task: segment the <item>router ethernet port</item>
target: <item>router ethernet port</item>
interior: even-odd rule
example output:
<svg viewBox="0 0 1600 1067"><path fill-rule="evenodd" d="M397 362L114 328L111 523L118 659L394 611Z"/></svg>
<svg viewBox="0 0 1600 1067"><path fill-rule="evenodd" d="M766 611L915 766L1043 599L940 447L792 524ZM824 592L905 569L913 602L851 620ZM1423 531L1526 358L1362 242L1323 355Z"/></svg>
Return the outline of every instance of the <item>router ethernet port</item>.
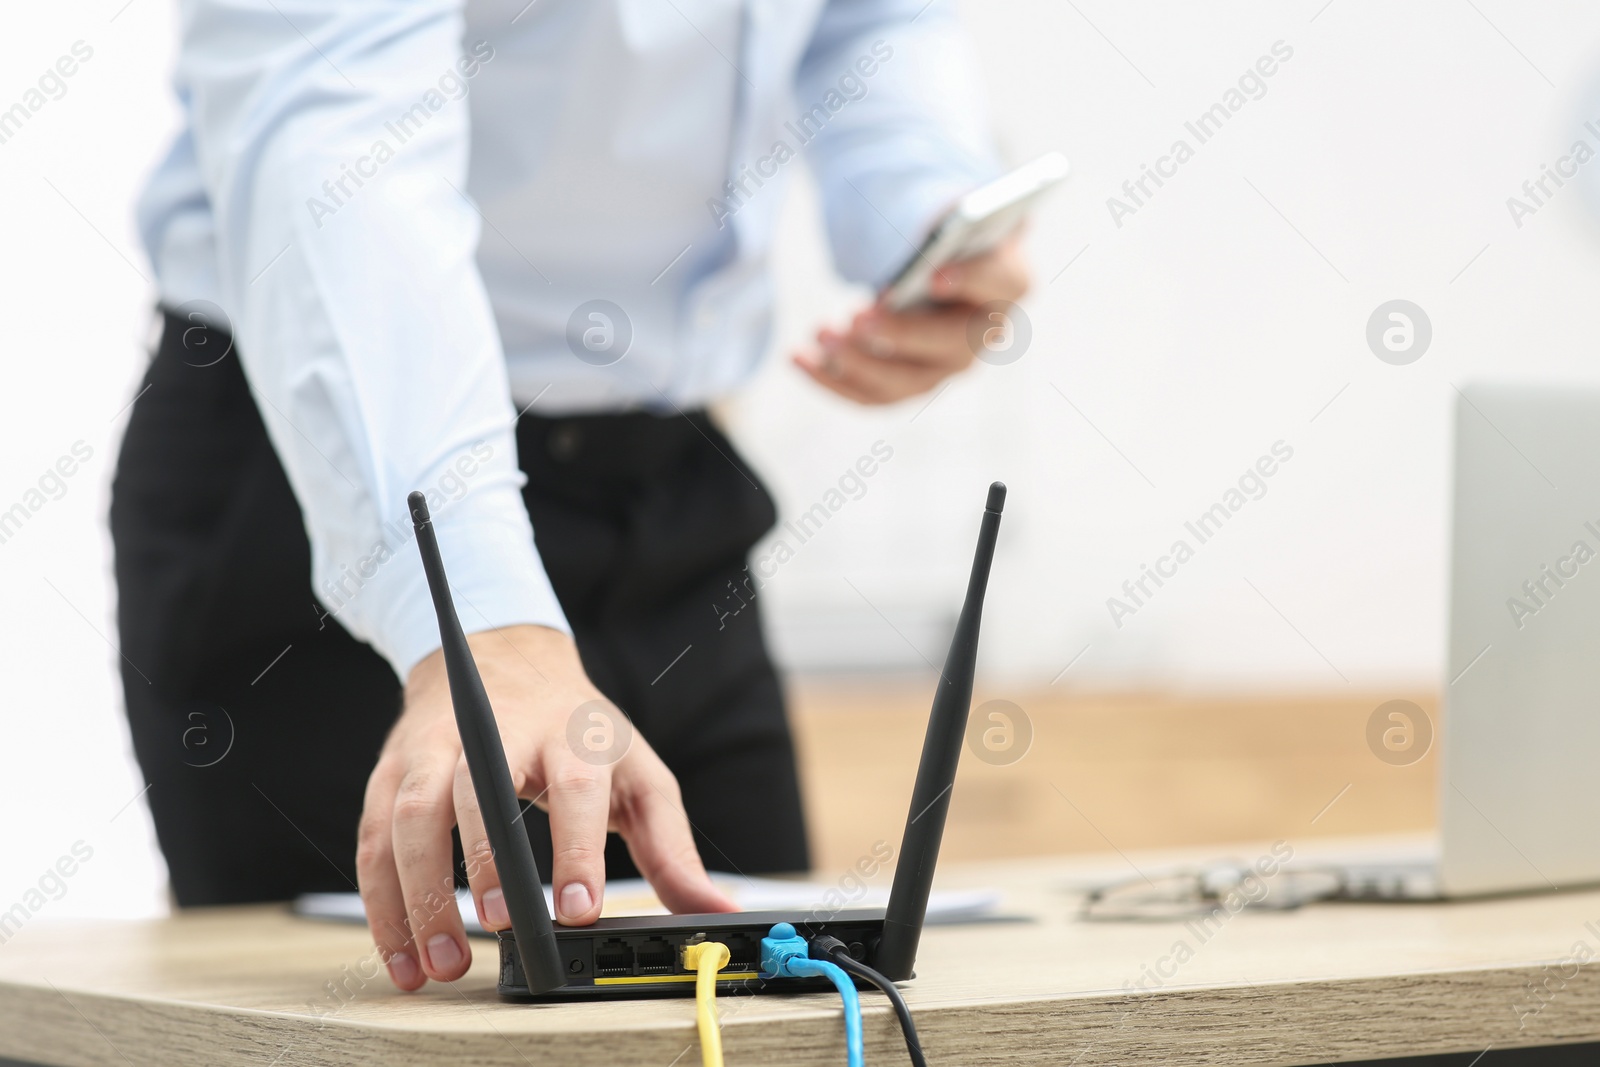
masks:
<svg viewBox="0 0 1600 1067"><path fill-rule="evenodd" d="M642 942L635 951L639 974L670 974L676 970L676 953L672 945L660 938L652 937Z"/></svg>
<svg viewBox="0 0 1600 1067"><path fill-rule="evenodd" d="M609 939L597 946L594 956L596 977L620 977L631 976L634 972L634 951L620 939Z"/></svg>
<svg viewBox="0 0 1600 1067"><path fill-rule="evenodd" d="M755 939L741 935L733 935L725 939L730 953L730 961L725 969L731 971L751 971L759 969L759 944Z"/></svg>

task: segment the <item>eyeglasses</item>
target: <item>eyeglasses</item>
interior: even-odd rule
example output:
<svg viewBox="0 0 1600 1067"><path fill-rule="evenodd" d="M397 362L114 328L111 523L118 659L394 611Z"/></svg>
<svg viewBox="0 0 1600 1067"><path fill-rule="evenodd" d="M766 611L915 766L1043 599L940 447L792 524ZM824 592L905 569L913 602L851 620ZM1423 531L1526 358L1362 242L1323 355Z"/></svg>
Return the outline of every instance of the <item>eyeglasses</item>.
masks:
<svg viewBox="0 0 1600 1067"><path fill-rule="evenodd" d="M1283 869L1266 878L1250 867L1232 860L1200 868L1178 870L1125 881L1091 890L1084 899L1081 917L1090 921L1170 921L1209 916L1224 907L1230 914L1247 908L1281 911L1294 909L1310 903L1345 897L1347 886L1344 874L1333 868Z"/></svg>

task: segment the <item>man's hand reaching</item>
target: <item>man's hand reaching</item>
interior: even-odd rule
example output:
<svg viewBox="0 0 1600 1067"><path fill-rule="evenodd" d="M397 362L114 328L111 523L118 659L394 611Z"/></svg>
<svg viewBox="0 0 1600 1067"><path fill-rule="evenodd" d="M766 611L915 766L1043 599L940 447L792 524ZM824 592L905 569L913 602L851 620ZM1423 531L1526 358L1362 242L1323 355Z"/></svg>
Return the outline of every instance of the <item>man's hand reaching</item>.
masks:
<svg viewBox="0 0 1600 1067"><path fill-rule="evenodd" d="M577 710L593 701L616 713L587 679L571 638L545 627L519 626L474 634L468 639L495 712L516 791L549 813L554 855L553 879L557 921L569 925L587 925L600 915L605 882L604 847L608 829L624 837L633 861L673 911L718 912L734 910L734 904L710 882L695 846L675 778L644 740L635 734L619 758L582 758L569 741L569 722ZM358 880L372 935L398 988L414 991L429 978L451 981L465 974L472 957L454 900L451 829L459 825L468 877L480 920L489 931L509 928L509 918L457 732L442 656L437 651L412 670L405 687L405 703L367 785L357 851Z"/></svg>
<svg viewBox="0 0 1600 1067"><path fill-rule="evenodd" d="M946 265L935 273L932 283L933 304L896 313L877 303L856 315L848 330L842 333L825 327L816 334L817 347L794 354L793 362L820 384L843 397L865 404L888 404L928 391L947 377L967 368L976 356L969 337L969 324L982 305L994 301L1016 302L1029 289L1029 274L1020 246L1020 236L1016 234L986 254Z"/></svg>

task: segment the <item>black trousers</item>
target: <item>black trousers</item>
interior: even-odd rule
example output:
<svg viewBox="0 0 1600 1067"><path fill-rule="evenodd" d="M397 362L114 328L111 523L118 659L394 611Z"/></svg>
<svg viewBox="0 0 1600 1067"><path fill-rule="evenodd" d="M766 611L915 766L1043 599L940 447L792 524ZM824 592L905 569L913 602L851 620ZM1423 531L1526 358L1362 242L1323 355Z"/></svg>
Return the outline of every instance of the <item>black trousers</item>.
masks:
<svg viewBox="0 0 1600 1067"><path fill-rule="evenodd" d="M111 509L124 687L133 740L177 901L184 906L284 899L306 891L347 891L355 887L354 848L365 783L401 703L400 683L387 663L314 602L303 518L244 379L230 340L167 315L162 340L132 413L114 479ZM644 414L549 419L524 415L515 434L537 544L593 682L620 707L679 778L686 810L708 868L748 873L804 870L808 860L792 744L779 685L754 610L727 614L728 583L741 584L747 551L774 522L774 506L759 481L702 412L667 419ZM527 828L544 875L551 871L548 821L530 811ZM619 840L606 848L609 877L637 874ZM408 544L390 566L421 565Z"/></svg>

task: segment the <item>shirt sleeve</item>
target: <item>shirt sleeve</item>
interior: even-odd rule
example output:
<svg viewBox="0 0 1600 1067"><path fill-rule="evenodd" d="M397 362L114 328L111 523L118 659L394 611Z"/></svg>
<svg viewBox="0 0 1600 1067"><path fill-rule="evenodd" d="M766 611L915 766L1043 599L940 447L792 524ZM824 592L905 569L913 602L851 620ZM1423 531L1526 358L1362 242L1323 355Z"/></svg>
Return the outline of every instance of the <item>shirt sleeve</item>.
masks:
<svg viewBox="0 0 1600 1067"><path fill-rule="evenodd" d="M807 150L820 185L824 212L836 265L846 278L880 288L912 257L939 216L961 195L998 174L975 62L951 3L936 0L829 0L798 70L795 89L799 114L821 105L831 114Z"/></svg>
<svg viewBox="0 0 1600 1067"><path fill-rule="evenodd" d="M178 81L188 107L195 152L214 214L221 291L247 379L301 508L312 551L313 593L351 633L375 646L402 678L441 642L404 502L409 490L427 492L461 621L468 632L526 622L570 631L534 546L514 437L514 413L497 330L475 261L480 216L465 196L472 78L494 57L488 42L464 42L461 0L186 0Z"/></svg>

